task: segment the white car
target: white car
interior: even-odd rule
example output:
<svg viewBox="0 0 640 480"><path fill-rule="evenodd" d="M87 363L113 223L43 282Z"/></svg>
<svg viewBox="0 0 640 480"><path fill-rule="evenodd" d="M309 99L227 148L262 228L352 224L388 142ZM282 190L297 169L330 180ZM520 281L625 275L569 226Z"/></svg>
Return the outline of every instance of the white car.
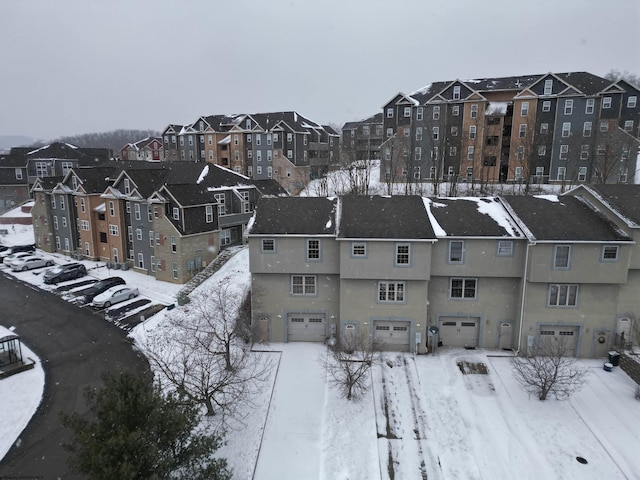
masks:
<svg viewBox="0 0 640 480"><path fill-rule="evenodd" d="M18 252L13 254L12 254L5 257L3 262L7 267L11 268L13 262L26 257L30 256L34 256L34 252Z"/></svg>
<svg viewBox="0 0 640 480"><path fill-rule="evenodd" d="M137 288L124 285L118 285L108 289L95 297L91 303L94 306L100 308L108 308L112 305L126 300L135 298L140 294Z"/></svg>
<svg viewBox="0 0 640 480"><path fill-rule="evenodd" d="M54 266L54 262L52 260L37 256L27 256L15 260L11 263L11 267L12 271L25 271L38 268Z"/></svg>

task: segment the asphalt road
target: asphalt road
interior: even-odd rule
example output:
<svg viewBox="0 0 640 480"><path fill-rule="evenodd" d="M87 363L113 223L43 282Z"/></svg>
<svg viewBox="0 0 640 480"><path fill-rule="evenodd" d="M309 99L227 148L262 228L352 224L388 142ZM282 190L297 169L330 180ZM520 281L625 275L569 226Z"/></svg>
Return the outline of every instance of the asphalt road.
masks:
<svg viewBox="0 0 640 480"><path fill-rule="evenodd" d="M85 478L71 473L66 462L66 454L61 445L69 439L69 434L59 423L59 412L64 411L86 412L83 392L86 387L101 386L100 376L103 372L127 370L139 372L148 371L148 362L133 349L122 330L103 319L101 314L66 302L56 295L37 289L0 273L0 324L6 327L16 326L15 331L21 339L41 360L45 373L45 384L42 402L31 421L7 454L0 462L0 479L55 479L72 480Z"/></svg>

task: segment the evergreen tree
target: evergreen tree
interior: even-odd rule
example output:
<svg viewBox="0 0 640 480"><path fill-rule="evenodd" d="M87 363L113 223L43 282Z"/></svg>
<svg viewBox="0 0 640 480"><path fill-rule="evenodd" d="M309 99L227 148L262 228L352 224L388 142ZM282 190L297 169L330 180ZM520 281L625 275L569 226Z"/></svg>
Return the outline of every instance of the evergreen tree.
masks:
<svg viewBox="0 0 640 480"><path fill-rule="evenodd" d="M100 391L86 389L85 396L90 411L85 415L61 413L61 423L72 431L72 440L63 446L69 453L69 464L75 471L88 475L90 479L101 480L157 479L226 480L232 478L225 459L213 458L213 453L223 444L219 436L210 436L197 432L199 417L197 407L174 396L165 397L146 377L139 377L127 372L119 374L107 374L103 376L104 386Z"/></svg>

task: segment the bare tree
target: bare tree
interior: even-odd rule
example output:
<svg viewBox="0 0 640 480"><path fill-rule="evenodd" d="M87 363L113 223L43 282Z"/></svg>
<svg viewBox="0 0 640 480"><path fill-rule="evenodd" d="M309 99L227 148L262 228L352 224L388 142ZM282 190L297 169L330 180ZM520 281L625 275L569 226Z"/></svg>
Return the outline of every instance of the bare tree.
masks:
<svg viewBox="0 0 640 480"><path fill-rule="evenodd" d="M626 179L622 182L620 181L629 174L629 168L635 166L635 162L631 161L632 153L638 145L638 140L617 126L609 124L604 132L601 128L596 135L596 150L592 156L592 182L601 184L612 183L626 183Z"/></svg>
<svg viewBox="0 0 640 480"><path fill-rule="evenodd" d="M542 338L535 342L527 357L515 357L512 361L512 368L516 380L526 392L537 397L541 401L546 400L550 394L559 400L567 399L574 393L580 390L588 370L579 366L575 357L564 356L568 353L566 341L553 338Z"/></svg>
<svg viewBox="0 0 640 480"><path fill-rule="evenodd" d="M380 360L379 351L369 344L368 340L354 333L353 335L344 335L336 345L324 356L319 360L327 375L329 384L339 390L342 395L348 400L356 399L368 390L370 383L368 374L372 366Z"/></svg>
<svg viewBox="0 0 640 480"><path fill-rule="evenodd" d="M604 78L615 82L622 79L626 81L635 86L640 86L640 76L629 72L625 70L625 71L621 72L615 69L612 69L606 74Z"/></svg>
<svg viewBox="0 0 640 480"><path fill-rule="evenodd" d="M260 355L251 351L245 340L250 336L245 299L247 292L234 291L228 278L211 289L192 296L191 302L171 316L170 321L149 334L143 350L154 367L161 372L160 382L206 407L207 415L211 416L217 413L232 414L240 404L250 402L253 391L269 374L270 366L268 362L264 362Z"/></svg>

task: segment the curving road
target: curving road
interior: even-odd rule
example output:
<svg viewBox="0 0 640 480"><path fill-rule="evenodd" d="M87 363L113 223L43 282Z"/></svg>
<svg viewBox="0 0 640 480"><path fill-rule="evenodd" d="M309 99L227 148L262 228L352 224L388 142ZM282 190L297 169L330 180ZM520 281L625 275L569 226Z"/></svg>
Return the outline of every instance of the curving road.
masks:
<svg viewBox="0 0 640 480"><path fill-rule="evenodd" d="M0 324L7 327L16 326L15 331L42 361L45 373L45 384L42 403L19 439L0 462L0 478L28 478L73 480L84 478L71 473L66 463L66 454L61 445L70 437L60 424L58 415L60 411L86 412L83 393L86 387L101 385L100 375L106 371L132 370L138 372L148 371L149 366L143 356L134 350L122 330L104 320L101 315L66 302L56 295L35 288L0 273Z"/></svg>

